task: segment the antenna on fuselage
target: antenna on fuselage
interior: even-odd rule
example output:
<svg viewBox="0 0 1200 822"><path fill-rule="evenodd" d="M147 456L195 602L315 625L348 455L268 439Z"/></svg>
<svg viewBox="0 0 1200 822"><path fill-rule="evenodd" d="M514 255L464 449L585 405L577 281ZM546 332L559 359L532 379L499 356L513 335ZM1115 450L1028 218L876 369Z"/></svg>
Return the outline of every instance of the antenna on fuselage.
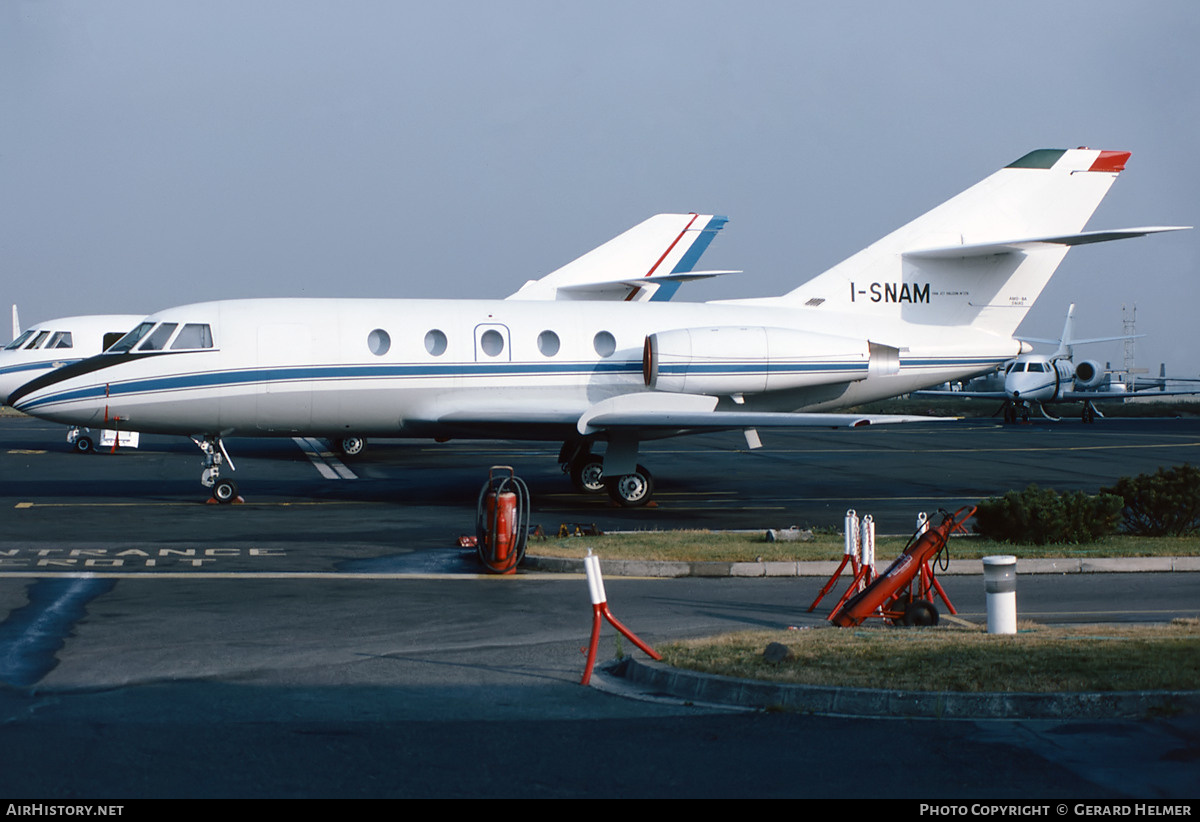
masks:
<svg viewBox="0 0 1200 822"><path fill-rule="evenodd" d="M12 339L16 339L20 333L20 327L18 315L18 309L16 304L12 304Z"/></svg>

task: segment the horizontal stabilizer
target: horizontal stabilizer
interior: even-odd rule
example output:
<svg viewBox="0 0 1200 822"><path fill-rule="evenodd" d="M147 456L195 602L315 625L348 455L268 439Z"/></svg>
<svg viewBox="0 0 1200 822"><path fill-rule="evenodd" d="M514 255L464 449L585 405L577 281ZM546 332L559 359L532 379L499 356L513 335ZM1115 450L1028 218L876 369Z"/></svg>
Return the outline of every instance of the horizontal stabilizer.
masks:
<svg viewBox="0 0 1200 822"><path fill-rule="evenodd" d="M590 299L608 298L613 299L623 299L633 289L665 283L680 283L711 278L723 275L743 273L737 270L715 270L668 274L639 278L630 278L562 286L557 287L561 299L564 292L586 296Z"/></svg>
<svg viewBox="0 0 1200 822"><path fill-rule="evenodd" d="M1067 247L1144 236L1148 234L1191 229L1191 226L1159 226L1100 231L1093 231L1064 235L945 246L905 251L902 255L909 258L948 259L994 256L1054 247Z"/></svg>
<svg viewBox="0 0 1200 822"><path fill-rule="evenodd" d="M537 280L531 280L506 299L521 300L669 300L683 280L671 279L672 275L692 272L700 257L727 221L726 217L690 213L655 215L579 258Z"/></svg>
<svg viewBox="0 0 1200 822"><path fill-rule="evenodd" d="M1069 344L1073 346L1078 345L1138 339L1147 336L1144 334L1135 334L1133 335L1125 335L1105 337L1077 339L1073 338L1066 340L1065 343ZM1026 342L1053 345L1059 345L1065 341L1059 339L1055 339L1028 337L1021 335L1017 338Z"/></svg>

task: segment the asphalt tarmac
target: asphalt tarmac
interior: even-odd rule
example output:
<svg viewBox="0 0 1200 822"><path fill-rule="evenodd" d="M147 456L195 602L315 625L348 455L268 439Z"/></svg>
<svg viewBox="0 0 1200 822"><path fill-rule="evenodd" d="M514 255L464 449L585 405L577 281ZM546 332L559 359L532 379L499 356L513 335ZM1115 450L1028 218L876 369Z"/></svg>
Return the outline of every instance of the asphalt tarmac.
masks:
<svg viewBox="0 0 1200 822"><path fill-rule="evenodd" d="M873 514L881 530L909 531L916 511L949 508L1029 483L1093 491L1120 476L1200 459L1200 421L1115 420L1006 427L986 421L764 436L765 449L748 453L739 434L647 443L641 460L658 479L658 506L630 511L575 494L555 464L556 446L529 443L379 442L355 460L316 455L291 439L229 441L245 505L208 506L199 483L200 453L187 440L144 436L139 450L79 457L67 451L61 428L26 418L0 418L0 711L6 743L0 750L0 795L8 798L529 796L552 797L815 796L941 798L1194 798L1200 723L1194 716L1079 722L888 720L737 712L664 700L645 701L579 685L590 622L586 585L577 575L482 578L453 539L473 531L476 496L490 464L513 465L531 486L535 523L594 522L603 528L838 526L847 507ZM609 604L620 619L650 643L740 628L819 624L806 610L821 579L608 579ZM1200 577L1178 573L1021 578L1018 596L1023 615L1046 621L1158 621L1198 613ZM946 577L947 591L967 620L983 618L982 582L969 577ZM633 650L605 630L601 658Z"/></svg>

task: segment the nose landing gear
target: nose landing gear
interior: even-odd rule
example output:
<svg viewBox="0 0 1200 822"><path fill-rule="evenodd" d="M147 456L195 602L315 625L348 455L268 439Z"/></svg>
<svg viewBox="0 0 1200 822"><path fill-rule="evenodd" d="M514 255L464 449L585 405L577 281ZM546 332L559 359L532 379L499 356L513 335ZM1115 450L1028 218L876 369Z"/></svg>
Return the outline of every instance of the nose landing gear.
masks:
<svg viewBox="0 0 1200 822"><path fill-rule="evenodd" d="M222 464L228 462L230 470L237 470L224 446L221 438L216 435L206 435L201 439L193 436L192 439L205 455L201 477L201 484L211 489L211 501L221 504L227 504L244 501L238 494L238 485L234 479L220 477Z"/></svg>

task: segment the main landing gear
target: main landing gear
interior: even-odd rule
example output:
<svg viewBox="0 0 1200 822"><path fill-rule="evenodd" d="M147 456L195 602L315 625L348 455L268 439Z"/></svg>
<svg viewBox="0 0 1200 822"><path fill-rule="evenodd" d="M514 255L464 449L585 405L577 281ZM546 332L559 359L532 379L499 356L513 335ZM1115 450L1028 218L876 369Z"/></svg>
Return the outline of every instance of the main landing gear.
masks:
<svg viewBox="0 0 1200 822"><path fill-rule="evenodd" d="M365 449L367 445L367 439L363 437L351 436L338 439L332 440L332 445L343 454L347 456L356 456L362 453Z"/></svg>
<svg viewBox="0 0 1200 822"><path fill-rule="evenodd" d="M207 435L202 438L192 437L193 442L204 452L204 467L201 477L201 484L211 489L212 499L221 504L228 504L238 500L238 485L234 479L220 477L221 467L227 461L231 471L236 469L226 450L220 437L215 435Z"/></svg>
<svg viewBox="0 0 1200 822"><path fill-rule="evenodd" d="M652 475L645 467L639 464L636 468L634 473L613 477L604 477L604 484L610 498L623 507L639 507L645 505L651 500L654 490L654 483Z"/></svg>
<svg viewBox="0 0 1200 822"><path fill-rule="evenodd" d="M564 472L568 473L575 488L582 493L589 494L607 492L611 499L623 507L639 507L648 503L654 494L654 481L652 475L643 465L637 464L633 473L610 477L604 474L604 456L593 453L589 444L565 443L560 454L560 463Z"/></svg>

